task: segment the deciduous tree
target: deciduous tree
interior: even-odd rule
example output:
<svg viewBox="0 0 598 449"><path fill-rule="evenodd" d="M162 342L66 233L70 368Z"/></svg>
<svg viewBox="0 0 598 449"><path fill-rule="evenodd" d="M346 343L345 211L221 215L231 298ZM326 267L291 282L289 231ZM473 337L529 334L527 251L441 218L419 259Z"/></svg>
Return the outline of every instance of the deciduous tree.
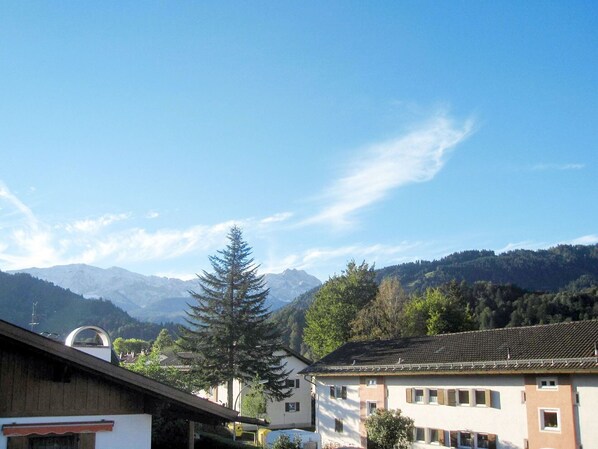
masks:
<svg viewBox="0 0 598 449"><path fill-rule="evenodd" d="M374 442L378 449L409 449L414 439L414 420L401 414L401 410L394 410L376 409L373 414L368 417L365 423L368 439Z"/></svg>

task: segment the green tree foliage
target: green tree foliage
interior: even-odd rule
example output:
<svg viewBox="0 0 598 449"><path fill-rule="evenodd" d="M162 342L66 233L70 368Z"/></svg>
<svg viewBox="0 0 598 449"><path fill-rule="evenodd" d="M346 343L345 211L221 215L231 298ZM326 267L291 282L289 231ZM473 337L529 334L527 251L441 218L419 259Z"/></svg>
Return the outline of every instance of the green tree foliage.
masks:
<svg viewBox="0 0 598 449"><path fill-rule="evenodd" d="M126 368L137 373L184 391L191 393L204 387L194 376L192 372L186 372L172 366L162 366L160 363L160 355L159 351L151 351L151 352L139 355L134 363L126 366Z"/></svg>
<svg viewBox="0 0 598 449"><path fill-rule="evenodd" d="M460 294L455 284L449 284L445 292L440 288L428 288L422 297L414 297L405 307L402 318L403 334L407 336L432 335L470 330L475 329L475 322L468 305Z"/></svg>
<svg viewBox="0 0 598 449"><path fill-rule="evenodd" d="M358 266L354 261L350 261L345 271L339 276L335 275L326 282L316 294L313 301L306 314L306 327L304 333L304 340L316 357L321 357L334 350L349 340L351 331L350 324L355 318L360 309L375 298L377 291L374 268L363 262Z"/></svg>
<svg viewBox="0 0 598 449"><path fill-rule="evenodd" d="M121 354L132 353L138 354L142 352L142 351L146 352L150 350L150 342L144 340L138 339L126 339L119 337L113 341L113 348L117 354Z"/></svg>
<svg viewBox="0 0 598 449"><path fill-rule="evenodd" d="M279 329L268 319L270 315L265 306L265 301L268 291L265 287L264 277L259 275L251 257L251 249L243 239L241 230L235 225L228 234L229 244L215 256L210 257L213 273L204 272L198 276L200 291L191 293L196 302L188 313L188 326L181 329L182 349L198 354L193 368L204 382L213 386L226 382L228 391L227 405L233 407L233 379L240 379L248 383L256 376L267 381L266 387L267 393L277 399L287 398L291 391L284 385L288 373L284 370Z"/></svg>
<svg viewBox="0 0 598 449"><path fill-rule="evenodd" d="M368 439L374 443L377 449L409 449L414 439L414 420L401 414L401 410L392 410L378 409L366 419L365 424Z"/></svg>
<svg viewBox="0 0 598 449"><path fill-rule="evenodd" d="M369 303L358 312L356 317L351 324L351 340L366 340L399 338L402 334L401 319L404 307L410 298L402 288L397 278L392 277L383 279L378 289L375 299Z"/></svg>
<svg viewBox="0 0 598 449"><path fill-rule="evenodd" d="M241 414L245 416L256 418L264 418L267 411L267 398L264 389L264 385L260 382L260 378L256 376L252 382L249 391L242 399Z"/></svg>
<svg viewBox="0 0 598 449"><path fill-rule="evenodd" d="M168 330L164 328L160 332L152 345L152 351L157 351L159 352L172 347L176 344L174 341Z"/></svg>
<svg viewBox="0 0 598 449"><path fill-rule="evenodd" d="M302 449L302 442L301 437L296 436L292 441L288 435L282 434L276 440L272 445L272 449Z"/></svg>

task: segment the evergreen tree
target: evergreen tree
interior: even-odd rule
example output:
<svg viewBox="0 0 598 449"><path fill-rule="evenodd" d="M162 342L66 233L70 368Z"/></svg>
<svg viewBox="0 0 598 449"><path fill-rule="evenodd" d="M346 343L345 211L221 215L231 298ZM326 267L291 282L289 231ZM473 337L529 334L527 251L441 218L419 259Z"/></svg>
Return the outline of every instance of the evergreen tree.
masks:
<svg viewBox="0 0 598 449"><path fill-rule="evenodd" d="M257 274L258 267L251 256L251 249L243 239L241 230L234 225L228 235L229 242L225 249L210 257L213 273L205 272L198 276L200 291L190 292L195 301L187 313L188 326L181 329L181 345L183 349L196 353L193 369L206 384L213 386L226 383L228 393L227 404L230 409L234 406L233 381L239 379L248 385L256 376L267 381L265 385L266 393L279 401L291 394L285 383L288 374L283 365L279 329L268 319L270 315L264 303L268 293L263 276Z"/></svg>
<svg viewBox="0 0 598 449"><path fill-rule="evenodd" d="M363 262L358 266L354 261L350 261L341 276L335 276L329 279L316 294L313 302L306 313L306 326L304 334L304 340L315 356L320 358L347 342L350 338L351 324L360 309L375 298L377 291L374 268Z"/></svg>

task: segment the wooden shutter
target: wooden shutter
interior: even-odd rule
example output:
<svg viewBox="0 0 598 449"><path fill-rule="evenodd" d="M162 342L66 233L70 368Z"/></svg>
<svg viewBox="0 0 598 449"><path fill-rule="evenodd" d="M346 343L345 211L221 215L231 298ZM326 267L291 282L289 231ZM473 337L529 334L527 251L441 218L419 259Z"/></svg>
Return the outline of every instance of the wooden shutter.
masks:
<svg viewBox="0 0 598 449"><path fill-rule="evenodd" d="M96 435L95 433L84 433L80 434L80 449L95 449Z"/></svg>
<svg viewBox="0 0 598 449"><path fill-rule="evenodd" d="M446 405L452 406L456 406L456 390L454 389L448 389L446 392Z"/></svg>
<svg viewBox="0 0 598 449"><path fill-rule="evenodd" d="M521 402L522 404L526 403L526 393L525 391L521 391Z"/></svg>
<svg viewBox="0 0 598 449"><path fill-rule="evenodd" d="M407 388L406 391L406 402L409 403L413 403L413 388Z"/></svg>
<svg viewBox="0 0 598 449"><path fill-rule="evenodd" d="M454 431L450 431L450 447L455 448L459 447L458 446L458 432Z"/></svg>
<svg viewBox="0 0 598 449"><path fill-rule="evenodd" d="M486 389L485 392L485 398L486 406L488 407L492 407L492 392L490 389Z"/></svg>
<svg viewBox="0 0 598 449"><path fill-rule="evenodd" d="M346 386L342 386L342 399L347 399L347 388Z"/></svg>
<svg viewBox="0 0 598 449"><path fill-rule="evenodd" d="M439 444L442 446L445 446L446 439L445 438L445 431L442 429L438 429L439 440Z"/></svg>
<svg viewBox="0 0 598 449"><path fill-rule="evenodd" d="M445 390L443 389L439 389L437 390L438 404L440 405L444 405L445 403Z"/></svg>
<svg viewBox="0 0 598 449"><path fill-rule="evenodd" d="M428 404L429 402L429 390L430 389L426 388L423 390L424 394L424 404Z"/></svg>
<svg viewBox="0 0 598 449"><path fill-rule="evenodd" d="M296 412L299 412L300 410L300 402L296 402Z"/></svg>
<svg viewBox="0 0 598 449"><path fill-rule="evenodd" d="M335 398L335 388L334 386L330 386L330 396L331 398Z"/></svg>
<svg viewBox="0 0 598 449"><path fill-rule="evenodd" d="M285 412L289 412L290 406L291 405L287 402L285 402Z"/></svg>
<svg viewBox="0 0 598 449"><path fill-rule="evenodd" d="M296 379L295 384L295 388L300 388L300 379Z"/></svg>
<svg viewBox="0 0 598 449"><path fill-rule="evenodd" d="M469 406L476 406L475 399L476 390L474 389L470 390L469 391Z"/></svg>
<svg viewBox="0 0 598 449"><path fill-rule="evenodd" d="M497 445L496 441L497 439L497 438L496 434L489 434L488 437L488 448L491 449L496 449Z"/></svg>
<svg viewBox="0 0 598 449"><path fill-rule="evenodd" d="M28 438L25 436L17 436L13 437L8 437L8 441L7 446L8 449L26 449L29 447L28 442Z"/></svg>

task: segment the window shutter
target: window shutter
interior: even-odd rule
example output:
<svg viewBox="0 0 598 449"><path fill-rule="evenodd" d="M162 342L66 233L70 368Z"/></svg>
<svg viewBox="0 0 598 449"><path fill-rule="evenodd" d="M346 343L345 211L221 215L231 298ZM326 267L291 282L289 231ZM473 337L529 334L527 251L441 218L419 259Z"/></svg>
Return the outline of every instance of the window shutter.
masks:
<svg viewBox="0 0 598 449"><path fill-rule="evenodd" d="M413 389L411 388L407 388L406 391L406 402L409 403L413 403Z"/></svg>
<svg viewBox="0 0 598 449"><path fill-rule="evenodd" d="M291 405L287 402L285 402L285 412L289 412L290 406Z"/></svg>
<svg viewBox="0 0 598 449"><path fill-rule="evenodd" d="M450 431L450 447L455 448L459 447L458 446L458 432L454 431Z"/></svg>
<svg viewBox="0 0 598 449"><path fill-rule="evenodd" d="M526 393L525 391L521 391L521 402L522 404L526 403Z"/></svg>
<svg viewBox="0 0 598 449"><path fill-rule="evenodd" d="M497 438L496 434L489 434L488 437L488 448L491 449L496 449L497 445L496 442Z"/></svg>
<svg viewBox="0 0 598 449"><path fill-rule="evenodd" d="M456 406L456 390L454 389L448 389L447 392L447 399L446 404L450 406Z"/></svg>
<svg viewBox="0 0 598 449"><path fill-rule="evenodd" d="M424 390L424 403L427 404L429 403L429 390L430 389L426 388Z"/></svg>
<svg viewBox="0 0 598 449"><path fill-rule="evenodd" d="M296 402L296 411L299 412L300 410L300 402Z"/></svg>
<svg viewBox="0 0 598 449"><path fill-rule="evenodd" d="M445 403L445 390L443 389L439 389L437 390L438 398L438 404L440 405L444 405Z"/></svg>
<svg viewBox="0 0 598 449"><path fill-rule="evenodd" d="M330 386L330 397L335 398L335 388L334 386Z"/></svg>
<svg viewBox="0 0 598 449"><path fill-rule="evenodd" d="M492 392L490 389L486 389L485 392L485 398L486 406L488 407L492 407Z"/></svg>
<svg viewBox="0 0 598 449"><path fill-rule="evenodd" d="M469 406L474 406L476 405L475 400L475 390L473 389L471 390L469 390Z"/></svg>
<svg viewBox="0 0 598 449"><path fill-rule="evenodd" d="M342 399L347 399L347 388L346 386L342 386Z"/></svg>
<svg viewBox="0 0 598 449"><path fill-rule="evenodd" d="M441 429L438 429L439 441L439 442L441 446L445 446L445 431Z"/></svg>
<svg viewBox="0 0 598 449"><path fill-rule="evenodd" d="M529 449L529 444L528 439L524 439L524 446L523 444L524 449Z"/></svg>
<svg viewBox="0 0 598 449"><path fill-rule="evenodd" d="M295 388L299 388L300 386L300 379L296 379L295 386Z"/></svg>

